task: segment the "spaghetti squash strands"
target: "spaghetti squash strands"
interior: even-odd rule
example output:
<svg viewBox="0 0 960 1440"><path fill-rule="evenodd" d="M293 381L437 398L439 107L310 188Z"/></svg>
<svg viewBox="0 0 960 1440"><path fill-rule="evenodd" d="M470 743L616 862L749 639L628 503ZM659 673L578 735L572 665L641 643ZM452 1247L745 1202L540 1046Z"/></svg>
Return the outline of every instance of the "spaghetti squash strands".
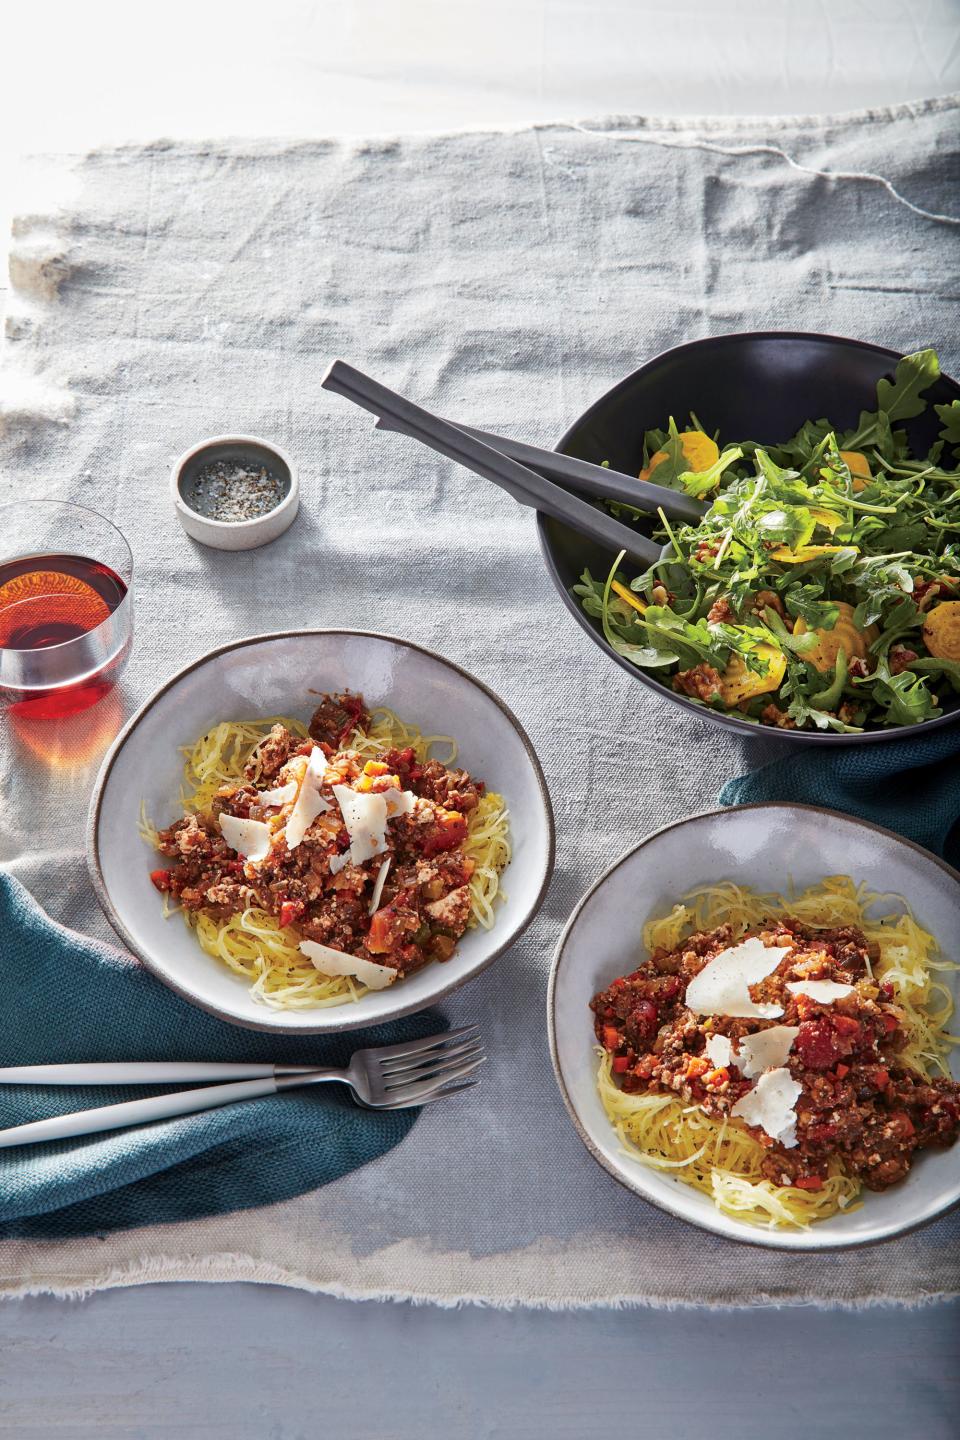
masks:
<svg viewBox="0 0 960 1440"><path fill-rule="evenodd" d="M872 978L891 990L907 1040L900 1054L904 1065L929 1076L950 1074L945 1057L960 1039L946 1030L954 1009L951 992L939 976L960 966L939 953L937 942L917 921L902 898L875 892L846 876L831 876L795 895L761 894L725 881L689 894L668 913L648 920L643 931L644 948L674 950L687 935L731 924L735 936L769 926L779 918L794 917L814 930L856 925L879 951ZM737 1117L715 1118L677 1095L660 1092L626 1093L618 1084L610 1051L598 1047L597 1093L626 1154L639 1163L670 1174L710 1198L720 1211L745 1223L770 1228L801 1228L859 1206L862 1187L860 1179L845 1172L838 1157L832 1157L820 1189L775 1184L762 1174L761 1164L768 1151ZM745 1061L753 1045L766 1052L751 1058L769 1075L777 1073L766 1066L778 1060L783 1067L791 1026L762 1030L738 1046ZM712 1062L737 1064L737 1052L718 1035L709 1043Z"/></svg>
<svg viewBox="0 0 960 1440"><path fill-rule="evenodd" d="M201 948L247 981L256 1000L270 1008L308 1010L354 1003L368 991L360 980L350 975L324 976L299 948L301 936L294 922L281 928L278 919L255 905L224 918L202 911L188 911L172 905L164 895L164 915L180 913L195 932ZM301 739L309 738L305 724L287 717L274 716L261 720L226 721L212 728L193 745L184 748L185 761L180 800L186 813L207 811L221 786L243 784L246 764L257 765L258 753L274 724L281 724ZM500 876L511 857L508 811L501 795L484 790L475 809L467 817L467 836L459 848L475 865L469 884L471 912L469 926L493 927L496 905L507 899L500 886ZM356 752L362 761L377 760L390 749L412 749L418 762L434 759L449 767L457 758L457 743L449 736L425 735L383 707L373 710L367 731L354 730L341 747ZM158 831L142 809L139 831L145 841L157 849ZM400 815L407 810L406 792L390 791L391 803ZM331 857L331 874L350 865L350 854Z"/></svg>

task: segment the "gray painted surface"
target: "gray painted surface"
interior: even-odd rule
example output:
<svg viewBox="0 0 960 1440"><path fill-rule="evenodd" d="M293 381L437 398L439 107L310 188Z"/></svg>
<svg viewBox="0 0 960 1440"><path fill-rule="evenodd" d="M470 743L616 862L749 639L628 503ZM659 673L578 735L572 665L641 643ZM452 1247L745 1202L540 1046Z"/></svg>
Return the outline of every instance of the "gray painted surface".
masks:
<svg viewBox="0 0 960 1440"><path fill-rule="evenodd" d="M878 1440L955 1440L960 1433L960 1303L916 1310L695 1312L603 1311L561 1314L356 1304L275 1288L243 1286L171 1285L102 1293L81 1304L38 1299L0 1305L0 1435L18 1440L169 1440L437 1440L573 1440L664 1436L680 1440L699 1435L715 1440L811 1440L823 1436Z"/></svg>
<svg viewBox="0 0 960 1440"><path fill-rule="evenodd" d="M851 1314L803 1310L716 1315L641 1311L560 1315L356 1306L279 1289L194 1285L111 1292L77 1305L43 1299L0 1305L0 1435L18 1440L169 1440L316 1440L396 1440L619 1437L809 1440L821 1436L955 1440L960 1433L960 1305ZM494 0L471 27L467 48L449 7L430 3L429 23L417 23L423 0L396 0L388 12L375 0L335 8L317 25L312 7L281 0L264 29L261 6L236 6L230 22L192 7L188 51L179 26L149 27L153 77L137 61L144 34L118 2L103 6L95 44L77 65L79 39L90 40L87 8L58 14L62 44L51 46L49 9L25 6L6 17L9 53L44 57L44 85L32 63L8 66L3 100L14 120L0 131L0 175L18 145L60 150L112 137L260 133L266 104L275 134L434 128L614 112L744 109L804 110L853 107L948 91L957 83L956 1L839 3L802 14L787 1L673 7L649 0L564 1ZM643 63L644 54L675 52L682 42L686 85L678 88L670 68ZM206 84L211 65L224 69L224 44L231 86ZM838 90L836 54L859 57ZM730 13L751 21L731 35ZM362 1371L360 1346L373 1361ZM263 103L250 107L251 85Z"/></svg>

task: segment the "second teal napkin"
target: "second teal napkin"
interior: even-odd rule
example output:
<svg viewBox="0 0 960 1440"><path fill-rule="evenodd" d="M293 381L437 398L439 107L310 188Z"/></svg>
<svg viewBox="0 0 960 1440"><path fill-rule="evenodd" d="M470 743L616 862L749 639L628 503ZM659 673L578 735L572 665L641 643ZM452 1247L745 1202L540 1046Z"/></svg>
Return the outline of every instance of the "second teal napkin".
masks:
<svg viewBox="0 0 960 1440"><path fill-rule="evenodd" d="M720 793L720 804L729 805L775 801L807 803L837 810L891 829L958 866L960 862L960 721L949 727L881 743L826 749L816 745L795 748L791 754L727 782Z"/></svg>

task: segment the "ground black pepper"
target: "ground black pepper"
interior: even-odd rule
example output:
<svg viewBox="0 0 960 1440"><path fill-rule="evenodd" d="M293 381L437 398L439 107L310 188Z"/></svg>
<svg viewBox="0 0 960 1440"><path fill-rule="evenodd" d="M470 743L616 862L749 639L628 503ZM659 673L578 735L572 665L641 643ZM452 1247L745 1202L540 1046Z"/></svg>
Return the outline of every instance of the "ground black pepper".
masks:
<svg viewBox="0 0 960 1440"><path fill-rule="evenodd" d="M194 510L210 519L226 522L238 522L260 517L275 508L283 498L283 486L281 481L264 467L250 468L241 464L222 461L210 461L199 470L192 485L189 502Z"/></svg>

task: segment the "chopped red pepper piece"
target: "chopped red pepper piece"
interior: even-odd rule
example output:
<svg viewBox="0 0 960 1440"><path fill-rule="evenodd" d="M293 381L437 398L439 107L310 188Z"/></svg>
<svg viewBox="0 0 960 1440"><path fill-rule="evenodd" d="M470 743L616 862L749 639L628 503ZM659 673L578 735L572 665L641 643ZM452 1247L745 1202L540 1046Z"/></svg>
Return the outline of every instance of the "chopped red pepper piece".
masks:
<svg viewBox="0 0 960 1440"><path fill-rule="evenodd" d="M619 1048L621 1041L620 1033L615 1026L604 1026L602 1030L602 1041L605 1048L609 1050L615 1050Z"/></svg>
<svg viewBox="0 0 960 1440"><path fill-rule="evenodd" d="M835 1070L835 1074L838 1079L844 1079L849 1072L850 1067L841 1063L837 1063Z"/></svg>
<svg viewBox="0 0 960 1440"><path fill-rule="evenodd" d="M627 1055L613 1057L612 1066L612 1071L618 1074L622 1074L626 1073L630 1066L630 1060Z"/></svg>
<svg viewBox="0 0 960 1440"><path fill-rule="evenodd" d="M823 1181L821 1177L816 1175L800 1176L793 1181L793 1185L797 1188L809 1191L819 1191L823 1186Z"/></svg>
<svg viewBox="0 0 960 1440"><path fill-rule="evenodd" d="M150 873L150 878L155 887L162 893L168 893L171 887L172 875L170 871L163 868L159 868Z"/></svg>
<svg viewBox="0 0 960 1440"><path fill-rule="evenodd" d="M280 907L279 920L280 927L284 928L294 922L302 916L306 908L305 903L300 900L283 900Z"/></svg>

